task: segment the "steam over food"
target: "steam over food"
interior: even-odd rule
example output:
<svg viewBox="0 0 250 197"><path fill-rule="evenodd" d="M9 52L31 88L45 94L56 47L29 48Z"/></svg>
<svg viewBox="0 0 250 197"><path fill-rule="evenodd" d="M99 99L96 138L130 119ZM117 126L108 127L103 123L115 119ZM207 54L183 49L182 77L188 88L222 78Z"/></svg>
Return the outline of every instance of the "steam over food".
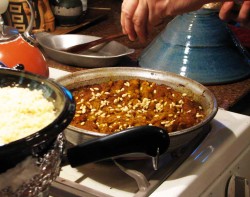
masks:
<svg viewBox="0 0 250 197"><path fill-rule="evenodd" d="M32 92L29 88L15 87L2 87L0 90L0 146L22 138L30 135L38 131L46 126L51 123L51 121L55 119L55 109L53 103L47 100L43 95L42 90L32 90Z"/></svg>
<svg viewBox="0 0 250 197"><path fill-rule="evenodd" d="M159 126L170 132L172 132L190 127L196 125L204 119L204 111L201 105L190 97L185 93L181 93L176 91L170 87L165 85L161 85L148 81L136 79L129 80L125 80L111 81L104 83L80 87L71 91L76 101L76 113L71 124L76 127L91 131L109 134L128 128L136 126L149 125Z"/></svg>

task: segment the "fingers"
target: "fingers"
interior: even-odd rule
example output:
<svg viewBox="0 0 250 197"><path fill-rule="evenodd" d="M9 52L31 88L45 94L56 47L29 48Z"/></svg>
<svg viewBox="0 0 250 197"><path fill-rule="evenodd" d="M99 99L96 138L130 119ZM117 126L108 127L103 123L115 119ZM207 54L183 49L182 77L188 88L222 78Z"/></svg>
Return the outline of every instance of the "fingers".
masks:
<svg viewBox="0 0 250 197"><path fill-rule="evenodd" d="M246 1L243 3L237 18L235 19L239 22L244 26L249 27L250 29L250 1Z"/></svg>
<svg viewBox="0 0 250 197"><path fill-rule="evenodd" d="M222 20L227 21L234 19L234 21L236 17L235 16L235 15L232 10L233 10L234 4L234 2L224 2L222 6L219 13L219 16Z"/></svg>
<svg viewBox="0 0 250 197"><path fill-rule="evenodd" d="M129 39L133 41L136 40L137 36L134 28L133 19L134 14L139 2L138 0L124 0L122 4L121 11L121 20L122 30L124 34L128 34Z"/></svg>
<svg viewBox="0 0 250 197"><path fill-rule="evenodd" d="M203 4L205 0L204 1L198 0L156 0L123 0L121 14L121 22L123 33L127 34L130 40L135 41L138 37L141 42L145 42L149 33L154 29L154 27L163 22L163 19L168 16L171 16L200 9ZM245 19L248 14L249 16L249 10L246 6L238 15L233 14L234 2L225 2L222 7L220 11L220 16L222 20L232 20L230 19L241 21L242 23L246 23ZM249 1L246 3L250 3L250 0Z"/></svg>
<svg viewBox="0 0 250 197"><path fill-rule="evenodd" d="M147 39L148 33L148 27L147 29L148 21L149 9L148 7L147 0L124 0L122 4L121 23L123 31L123 33L127 34L130 40L134 41L138 38L140 42L144 43Z"/></svg>
<svg viewBox="0 0 250 197"><path fill-rule="evenodd" d="M149 12L148 17L148 31L152 30L155 27L163 23L164 19L165 17L166 19L165 13L164 13L166 5L163 4L167 4L167 1L163 0L157 0L159 1L152 0L148 0L148 8Z"/></svg>
<svg viewBox="0 0 250 197"><path fill-rule="evenodd" d="M235 10L234 3L235 2L225 2L222 6L220 10L219 17L223 20L228 21L232 20L236 22L239 22L242 26L249 27L250 27L250 1L245 1L242 5L239 11L237 10Z"/></svg>
<svg viewBox="0 0 250 197"><path fill-rule="evenodd" d="M140 42L145 43L149 34L155 27L163 22L163 20L166 16L165 14L165 10L168 6L169 0L124 0L122 4L121 13L121 22L123 33L128 35L129 39L133 41L134 41L138 38Z"/></svg>
<svg viewBox="0 0 250 197"><path fill-rule="evenodd" d="M148 6L145 0L140 0L137 8L134 14L133 20L134 24L135 31L140 41L140 42L144 43L146 41L148 33L147 29L148 19Z"/></svg>

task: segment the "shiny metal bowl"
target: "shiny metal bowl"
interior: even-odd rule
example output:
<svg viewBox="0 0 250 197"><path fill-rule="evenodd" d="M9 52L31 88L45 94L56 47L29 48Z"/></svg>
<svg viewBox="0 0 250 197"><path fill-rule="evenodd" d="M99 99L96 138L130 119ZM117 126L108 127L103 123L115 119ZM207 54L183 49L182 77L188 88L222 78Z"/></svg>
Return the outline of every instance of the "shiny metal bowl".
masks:
<svg viewBox="0 0 250 197"><path fill-rule="evenodd" d="M29 156L36 157L43 155L55 140L60 133L66 128L71 121L74 115L75 111L75 104L71 94L68 90L57 83L51 80L38 75L33 74L25 71L19 71L6 68L0 68L0 87L19 87L28 88L31 90L40 90L43 92L43 96L49 101L53 102L55 109L56 115L55 119L52 119L50 124L39 130L27 136L22 138L0 146L0 174L5 171L12 168ZM13 124L10 119L9 124Z"/></svg>
<svg viewBox="0 0 250 197"><path fill-rule="evenodd" d="M181 76L173 73L163 71L159 71L148 69L132 67L118 67L116 68L102 68L80 71L73 73L57 79L57 82L61 84L70 90L77 87L99 83L106 82L112 80L125 79L129 79L136 78L167 85L180 92L184 92L193 97L195 100L200 102L202 106L205 111L206 116L204 120L198 124L192 127L174 132L169 133L170 139L170 143L168 151L175 150L183 146L189 142L193 139L200 133L209 128L209 124L217 112L217 104L216 100L214 96L206 87L195 81ZM78 144L87 140L98 137L107 135L96 132L89 131L77 128L73 126L69 125L65 131L66 138L73 144Z"/></svg>
<svg viewBox="0 0 250 197"><path fill-rule="evenodd" d="M80 44L85 43L98 39L99 37L84 35L68 34L58 35L54 35L44 32L36 34L36 38L38 42L42 47L47 55L51 58L61 63L69 65L89 68L106 67L113 66L117 64L121 59L123 57L134 52L134 49L130 49L116 41L112 41L104 44L99 45L83 52L77 54L75 53L71 53L62 51L62 50L72 46Z"/></svg>

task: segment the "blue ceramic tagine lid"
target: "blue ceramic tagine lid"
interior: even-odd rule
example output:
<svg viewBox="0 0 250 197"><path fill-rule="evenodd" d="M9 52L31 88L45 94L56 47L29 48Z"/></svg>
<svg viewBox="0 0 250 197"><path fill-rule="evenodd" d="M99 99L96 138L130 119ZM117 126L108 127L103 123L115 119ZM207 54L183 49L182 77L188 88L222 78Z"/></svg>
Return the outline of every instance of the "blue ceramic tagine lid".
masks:
<svg viewBox="0 0 250 197"><path fill-rule="evenodd" d="M249 76L250 72L250 57L248 52L243 47L226 23L220 20L218 15L218 11L220 7L220 3L212 3L205 5L199 10L181 15L179 15L169 22L163 31L143 50L138 62L141 67L172 72L191 78L203 84L209 85L212 84L222 84L240 80Z"/></svg>

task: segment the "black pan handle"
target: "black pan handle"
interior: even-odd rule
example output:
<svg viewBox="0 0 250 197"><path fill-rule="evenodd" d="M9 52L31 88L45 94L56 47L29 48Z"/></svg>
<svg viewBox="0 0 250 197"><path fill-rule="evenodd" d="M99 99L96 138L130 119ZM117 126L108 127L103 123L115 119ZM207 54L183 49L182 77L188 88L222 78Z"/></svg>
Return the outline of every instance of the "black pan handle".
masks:
<svg viewBox="0 0 250 197"><path fill-rule="evenodd" d="M133 153L144 153L150 156L155 157L164 153L167 149L169 145L170 140L167 132L159 127L151 126L141 126L139 127L135 127L118 132L104 137L98 138L76 146L67 150L66 155L68 162L72 167L76 167L85 164L102 160L126 154Z"/></svg>

